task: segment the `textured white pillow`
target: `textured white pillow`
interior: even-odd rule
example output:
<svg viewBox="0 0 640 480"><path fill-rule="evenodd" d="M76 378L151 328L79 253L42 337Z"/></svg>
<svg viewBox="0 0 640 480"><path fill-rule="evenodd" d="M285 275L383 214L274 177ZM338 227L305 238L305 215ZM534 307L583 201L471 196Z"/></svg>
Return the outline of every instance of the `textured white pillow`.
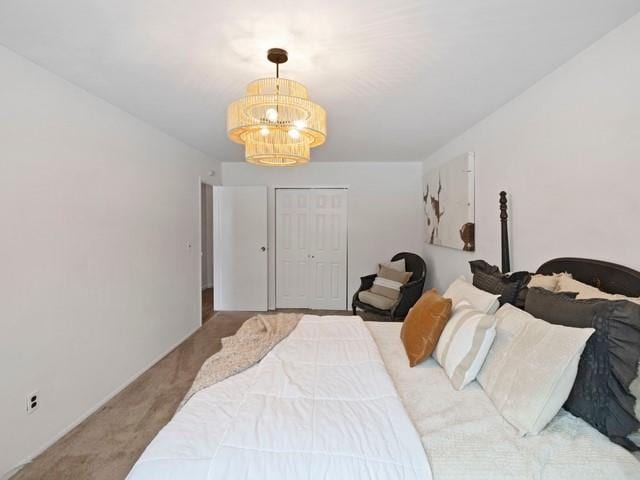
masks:
<svg viewBox="0 0 640 480"><path fill-rule="evenodd" d="M435 359L444 369L456 391L461 389L475 379L485 359L495 337L495 317L474 309L467 300L462 300L457 305L445 327L438 341L435 352Z"/></svg>
<svg viewBox="0 0 640 480"><path fill-rule="evenodd" d="M625 300L639 304L640 304L640 297L630 297L619 294L609 294L597 288L576 280L569 276L566 275L559 278L556 291L561 292L578 292L577 299L603 299L615 301L620 300Z"/></svg>
<svg viewBox="0 0 640 480"><path fill-rule="evenodd" d="M496 339L477 378L484 390L505 419L515 427L521 435L539 433L558 412L568 397L574 383L581 354L588 339L595 330L590 328L575 328L551 324L535 317L509 304L504 304L496 314Z"/></svg>
<svg viewBox="0 0 640 480"><path fill-rule="evenodd" d="M571 274L565 272L563 273L554 273L549 275L541 274L536 274L532 276L527 285L527 287L532 288L543 288L550 291L557 291L558 285L561 278L572 278Z"/></svg>
<svg viewBox="0 0 640 480"><path fill-rule="evenodd" d="M454 308L461 300L467 300L473 308L483 313L494 314L499 307L499 303L498 299L500 295L495 295L477 288L470 283L466 281L464 277L460 277L451 283L443 295L446 298L451 298Z"/></svg>

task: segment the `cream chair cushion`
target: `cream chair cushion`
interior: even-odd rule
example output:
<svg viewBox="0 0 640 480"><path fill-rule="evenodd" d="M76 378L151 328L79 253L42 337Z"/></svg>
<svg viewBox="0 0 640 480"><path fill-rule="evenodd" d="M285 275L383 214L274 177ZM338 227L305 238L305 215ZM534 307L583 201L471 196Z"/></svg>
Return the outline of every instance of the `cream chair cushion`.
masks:
<svg viewBox="0 0 640 480"><path fill-rule="evenodd" d="M372 306L381 310L388 310L395 304L395 300L389 298L378 294L372 293L370 290L367 290L359 292L358 297L361 302L368 304Z"/></svg>

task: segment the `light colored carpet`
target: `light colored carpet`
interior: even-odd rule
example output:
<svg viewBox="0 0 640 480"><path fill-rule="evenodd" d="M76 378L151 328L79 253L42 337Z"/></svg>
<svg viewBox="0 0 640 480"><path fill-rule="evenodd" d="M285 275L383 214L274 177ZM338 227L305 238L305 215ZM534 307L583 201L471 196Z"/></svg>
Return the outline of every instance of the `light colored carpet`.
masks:
<svg viewBox="0 0 640 480"><path fill-rule="evenodd" d="M248 312L218 312L190 337L148 370L88 418L13 476L12 480L52 479L95 480L116 480L125 478L131 468L142 452L158 432L172 417L179 403L187 391L204 360L219 350L221 346L220 339L235 333L242 323L254 313ZM352 314L345 311L307 311L314 314ZM380 319L367 315L362 315L365 320Z"/></svg>

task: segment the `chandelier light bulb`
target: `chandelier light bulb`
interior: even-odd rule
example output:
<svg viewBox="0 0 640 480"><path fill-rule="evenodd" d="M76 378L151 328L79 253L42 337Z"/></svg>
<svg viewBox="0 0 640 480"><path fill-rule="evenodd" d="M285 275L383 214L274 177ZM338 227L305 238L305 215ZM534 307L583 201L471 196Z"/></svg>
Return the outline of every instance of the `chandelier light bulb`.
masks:
<svg viewBox="0 0 640 480"><path fill-rule="evenodd" d="M307 125L305 120L295 120L293 123L293 124L298 130L306 128Z"/></svg>
<svg viewBox="0 0 640 480"><path fill-rule="evenodd" d="M262 127L260 130L260 134L264 137L268 136L270 132L268 127Z"/></svg>
<svg viewBox="0 0 640 480"><path fill-rule="evenodd" d="M278 119L278 114L277 110L273 108L269 108L266 112L266 118L271 122L276 122Z"/></svg>
<svg viewBox="0 0 640 480"><path fill-rule="evenodd" d="M298 129L293 128L288 131L288 135L293 139L299 139L300 137L300 133Z"/></svg>

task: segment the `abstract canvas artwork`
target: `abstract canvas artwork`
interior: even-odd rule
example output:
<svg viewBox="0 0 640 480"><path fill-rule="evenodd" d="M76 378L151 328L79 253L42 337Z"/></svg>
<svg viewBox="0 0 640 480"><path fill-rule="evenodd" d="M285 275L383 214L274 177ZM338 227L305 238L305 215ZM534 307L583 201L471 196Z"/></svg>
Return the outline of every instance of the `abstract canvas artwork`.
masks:
<svg viewBox="0 0 640 480"><path fill-rule="evenodd" d="M454 158L426 174L423 199L426 222L427 243L468 251L475 251L475 217L474 194L474 152L469 152Z"/></svg>

